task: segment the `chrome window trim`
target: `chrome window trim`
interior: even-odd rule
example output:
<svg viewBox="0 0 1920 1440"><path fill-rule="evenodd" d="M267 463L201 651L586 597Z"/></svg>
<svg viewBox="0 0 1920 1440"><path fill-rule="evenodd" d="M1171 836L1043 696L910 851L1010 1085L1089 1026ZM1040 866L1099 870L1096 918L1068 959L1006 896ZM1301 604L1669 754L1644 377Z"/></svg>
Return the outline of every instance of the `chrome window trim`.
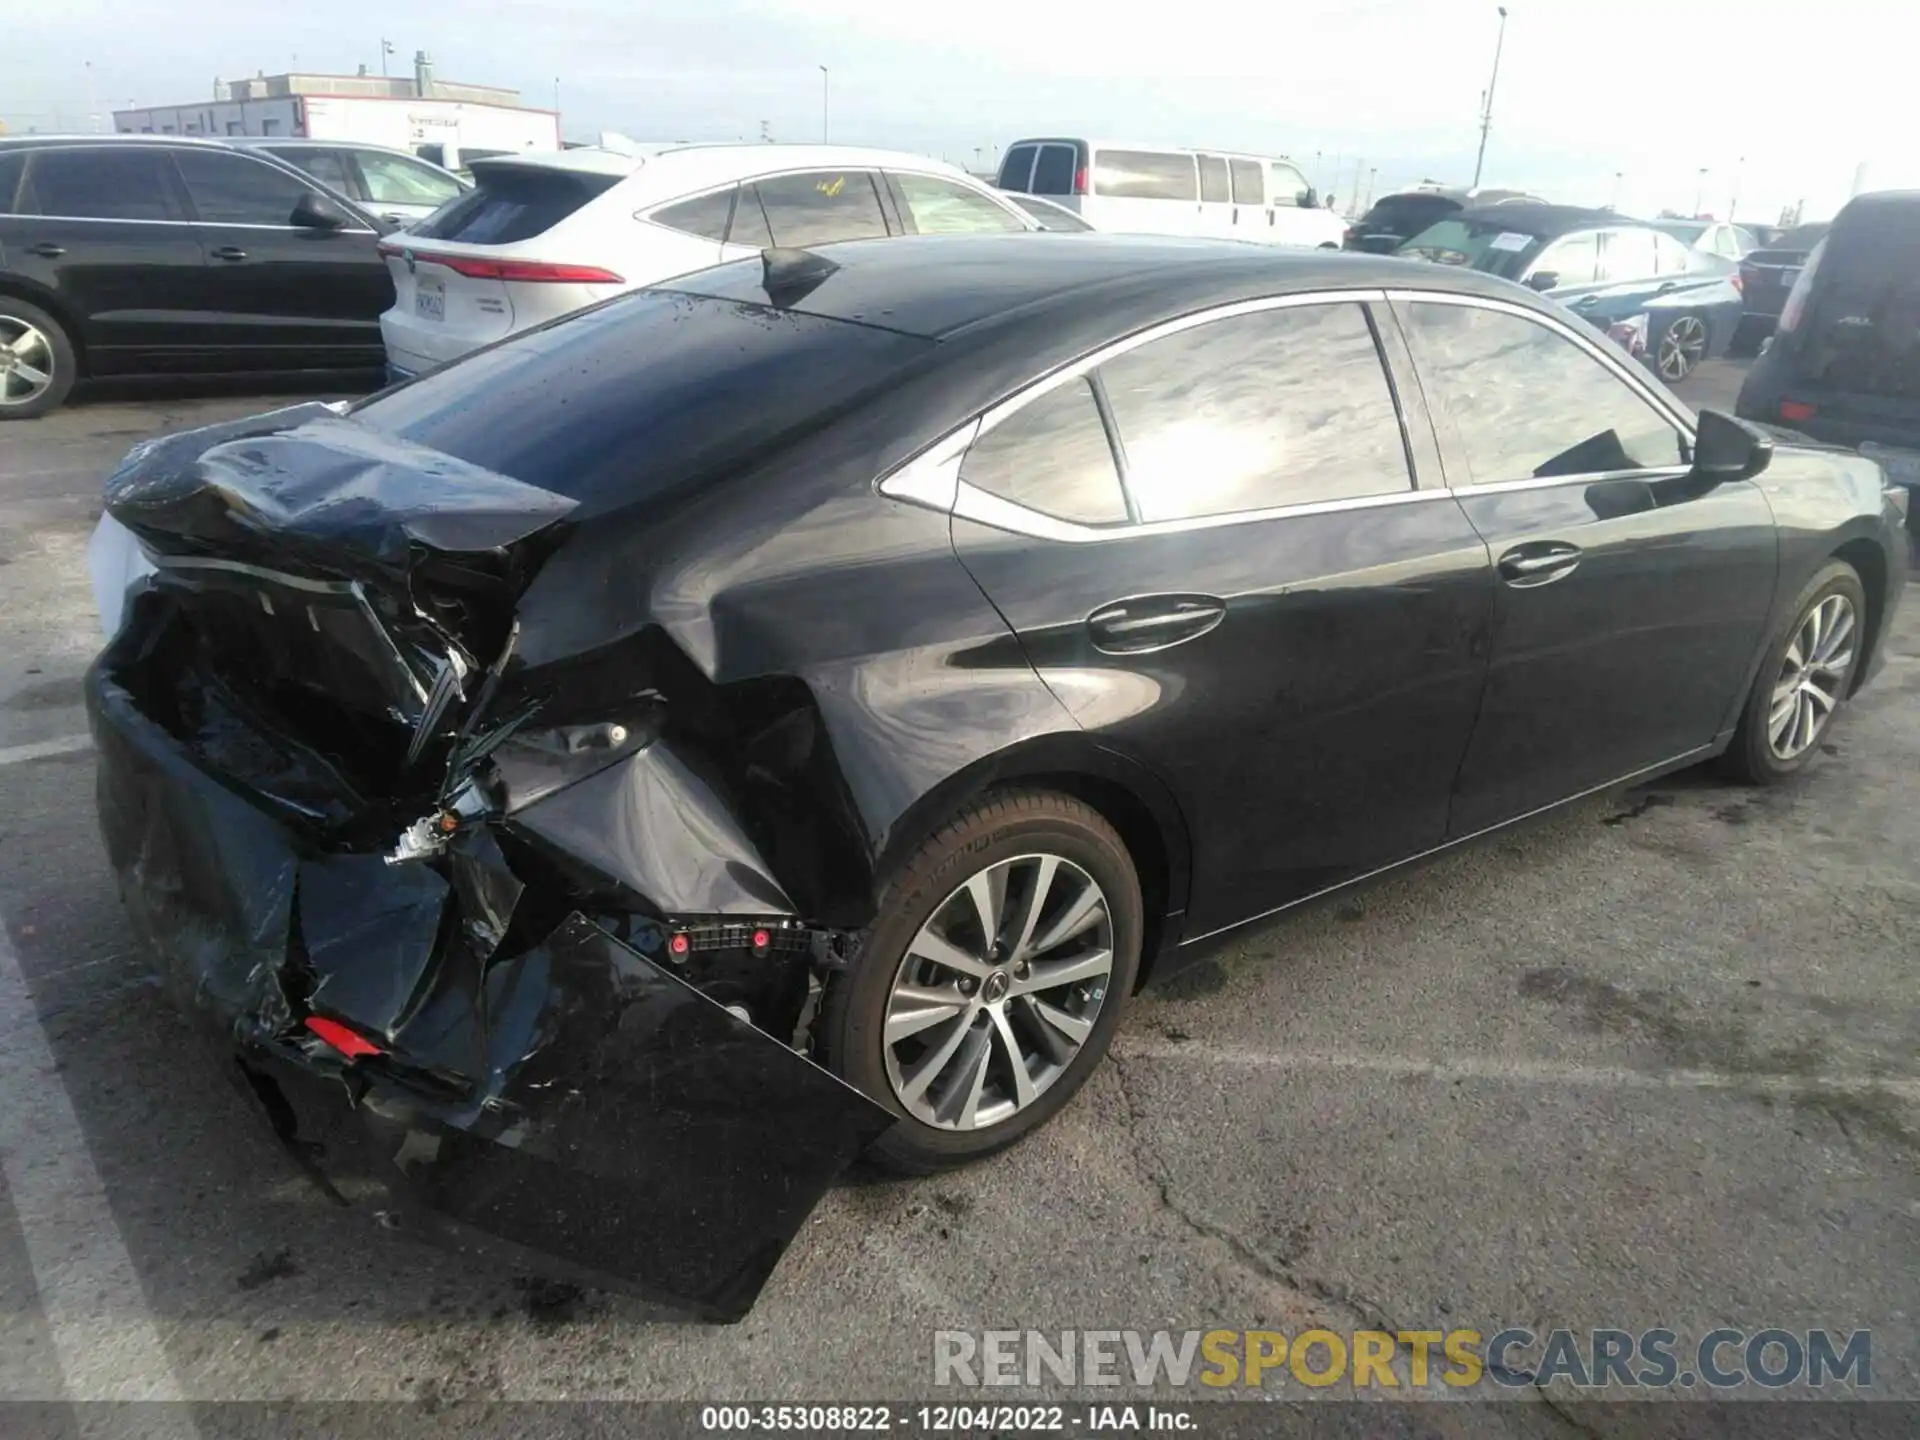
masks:
<svg viewBox="0 0 1920 1440"><path fill-rule="evenodd" d="M203 220L172 220L56 215L27 215L11 211L0 211L10 218L29 220L54 220L70 223L96 223L122 225L155 225L191 228L214 227L225 229L259 230L280 233L314 233L317 227L311 227ZM379 232L363 227L341 227L324 233L339 235L374 235Z"/></svg>
<svg viewBox="0 0 1920 1440"><path fill-rule="evenodd" d="M880 493L892 498L917 503L942 512L954 513L960 486L960 467L966 453L978 437L980 421L971 420L884 477L877 486Z"/></svg>

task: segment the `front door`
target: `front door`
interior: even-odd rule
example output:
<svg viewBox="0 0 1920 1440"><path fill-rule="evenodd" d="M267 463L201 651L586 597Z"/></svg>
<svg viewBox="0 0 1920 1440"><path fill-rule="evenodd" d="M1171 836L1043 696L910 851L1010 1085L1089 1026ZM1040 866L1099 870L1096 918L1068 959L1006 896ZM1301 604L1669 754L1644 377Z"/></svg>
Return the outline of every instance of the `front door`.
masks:
<svg viewBox="0 0 1920 1440"><path fill-rule="evenodd" d="M294 207L306 196L322 194L297 174L253 156L213 147L183 147L170 151L193 209L207 258L202 328L225 368L352 368L379 364L383 353L378 320L393 303L392 281L372 230L355 221L334 230L291 224Z"/></svg>
<svg viewBox="0 0 1920 1440"><path fill-rule="evenodd" d="M1728 483L1702 493L1687 480L1688 434L1605 342L1517 309L1432 297L1398 306L1443 440L1450 482L1493 557L1496 579L1492 662L1481 712L1458 781L1449 834L1464 835L1699 750L1714 741L1760 642L1776 581L1775 526L1769 502L1751 482Z"/></svg>
<svg viewBox="0 0 1920 1440"><path fill-rule="evenodd" d="M1480 701L1492 585L1486 548L1445 490L1415 490L1400 422L1366 307L1352 302L1288 303L1166 332L1073 376L989 425L964 459L953 531L957 553L1018 634L1038 673L1086 731L1155 772L1180 802L1195 849L1186 934L1200 937L1441 842L1450 788Z"/></svg>

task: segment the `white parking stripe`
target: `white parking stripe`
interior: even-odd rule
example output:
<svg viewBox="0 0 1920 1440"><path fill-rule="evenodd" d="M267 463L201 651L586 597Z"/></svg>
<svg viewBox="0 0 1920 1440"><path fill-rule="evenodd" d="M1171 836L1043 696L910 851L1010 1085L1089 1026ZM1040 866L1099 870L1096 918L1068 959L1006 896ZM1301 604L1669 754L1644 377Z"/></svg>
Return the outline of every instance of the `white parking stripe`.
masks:
<svg viewBox="0 0 1920 1440"><path fill-rule="evenodd" d="M1462 1078L1532 1084L1559 1084L1605 1088L1730 1090L1777 1095L1882 1094L1920 1104L1920 1078L1893 1078L1867 1075L1795 1076L1720 1072L1692 1069L1657 1071L1545 1061L1507 1060L1467 1056L1443 1060L1332 1052L1267 1051L1194 1042L1128 1041L1113 1047L1119 1059L1167 1060L1257 1069L1341 1071L1444 1080Z"/></svg>
<svg viewBox="0 0 1920 1440"><path fill-rule="evenodd" d="M82 751L91 748L93 743L91 736L87 734L77 734L18 746L0 748L0 767L43 758Z"/></svg>
<svg viewBox="0 0 1920 1440"><path fill-rule="evenodd" d="M6 1399L53 1401L181 1401L182 1395L152 1321L143 1292L33 1002L4 920L0 918L0 1161L17 1216L37 1292L65 1383L65 1396L10 1396ZM186 1438L197 1434L185 1404L146 1407L138 1414L141 1434ZM87 1410L78 1411L82 1429L111 1432L126 1412Z"/></svg>

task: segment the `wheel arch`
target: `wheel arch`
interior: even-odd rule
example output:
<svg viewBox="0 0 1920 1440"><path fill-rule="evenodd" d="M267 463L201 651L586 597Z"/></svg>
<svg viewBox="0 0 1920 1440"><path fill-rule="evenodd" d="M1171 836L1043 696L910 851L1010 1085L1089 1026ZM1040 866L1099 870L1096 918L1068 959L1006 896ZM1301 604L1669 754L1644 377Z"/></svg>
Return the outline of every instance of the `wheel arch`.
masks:
<svg viewBox="0 0 1920 1440"><path fill-rule="evenodd" d="M79 378L86 378L89 372L87 346L77 321L70 309L55 295L43 287L13 275L0 274L0 296L8 296L28 303L44 311L61 325L74 354Z"/></svg>
<svg viewBox="0 0 1920 1440"><path fill-rule="evenodd" d="M1879 643L1887 607L1889 574L1887 558L1879 543L1862 535L1848 541L1834 550L1830 558L1848 564L1860 577L1865 596L1867 613L1864 617L1860 651L1863 657L1873 656ZM1864 660L1856 666L1849 692L1850 696L1858 691L1868 673Z"/></svg>

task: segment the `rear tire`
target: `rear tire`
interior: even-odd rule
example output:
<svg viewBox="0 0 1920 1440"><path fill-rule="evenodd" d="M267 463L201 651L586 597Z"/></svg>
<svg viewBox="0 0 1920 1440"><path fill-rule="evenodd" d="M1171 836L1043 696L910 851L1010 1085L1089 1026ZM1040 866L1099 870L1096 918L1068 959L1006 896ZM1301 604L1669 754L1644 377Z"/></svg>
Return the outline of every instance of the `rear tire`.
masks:
<svg viewBox="0 0 1920 1440"><path fill-rule="evenodd" d="M62 404L78 377L77 355L64 327L43 309L10 295L0 293L0 420L35 418Z"/></svg>
<svg viewBox="0 0 1920 1440"><path fill-rule="evenodd" d="M874 1162L901 1173L931 1173L995 1152L1031 1133L1065 1105L1102 1060L1136 981L1144 926L1139 880L1124 843L1099 813L1072 797L1047 791L1017 789L984 798L926 840L889 880L852 968L829 981L820 1026L820 1058L828 1068L901 1118L868 1152Z"/></svg>
<svg viewBox="0 0 1920 1440"><path fill-rule="evenodd" d="M1681 384L1711 352L1712 328L1705 317L1689 312L1674 316L1650 342L1656 373L1669 385Z"/></svg>
<svg viewBox="0 0 1920 1440"><path fill-rule="evenodd" d="M1754 785L1778 784L1811 765L1850 689L1862 658L1867 610L1863 585L1852 567L1836 559L1811 577L1767 649L1730 746L1717 763L1722 772L1735 780Z"/></svg>

